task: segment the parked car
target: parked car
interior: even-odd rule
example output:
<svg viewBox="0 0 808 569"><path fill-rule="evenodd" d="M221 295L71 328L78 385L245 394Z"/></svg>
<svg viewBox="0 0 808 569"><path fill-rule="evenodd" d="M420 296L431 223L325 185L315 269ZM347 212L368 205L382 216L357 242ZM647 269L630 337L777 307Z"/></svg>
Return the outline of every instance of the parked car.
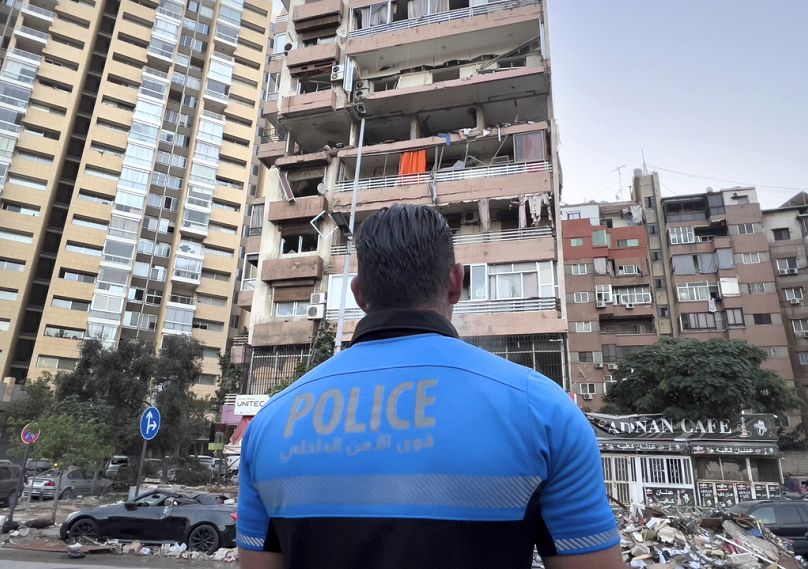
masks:
<svg viewBox="0 0 808 569"><path fill-rule="evenodd" d="M6 506L10 506L18 496L18 486L20 478L20 467L8 460L0 460L0 504Z"/></svg>
<svg viewBox="0 0 808 569"><path fill-rule="evenodd" d="M128 456L118 455L114 455L107 466L105 473L105 476L109 478L113 478L117 476L123 470L129 467L130 462Z"/></svg>
<svg viewBox="0 0 808 569"><path fill-rule="evenodd" d="M53 468L53 465L50 461L41 459L38 460L30 459L26 462L25 469L25 474L26 478L34 476Z"/></svg>
<svg viewBox="0 0 808 569"><path fill-rule="evenodd" d="M808 502L799 500L760 500L756 501L740 502L729 509L730 512L747 514L761 522L774 534L792 542L795 554L800 555L808 554Z"/></svg>
<svg viewBox="0 0 808 569"><path fill-rule="evenodd" d="M72 467L65 470L58 490L58 494L61 499L70 499L74 497L91 495L93 491L93 473L76 467ZM35 498L52 498L57 495L57 487L60 470L52 469L40 474L25 484L23 495ZM100 475L95 481L95 493L100 495L106 492L111 485L112 481Z"/></svg>
<svg viewBox="0 0 808 569"><path fill-rule="evenodd" d="M221 547L235 547L236 504L224 504L225 497L214 494L185 495L161 491L150 491L128 502L102 506L71 513L60 527L61 538L70 542L104 538L160 543L187 543L189 550L212 553Z"/></svg>

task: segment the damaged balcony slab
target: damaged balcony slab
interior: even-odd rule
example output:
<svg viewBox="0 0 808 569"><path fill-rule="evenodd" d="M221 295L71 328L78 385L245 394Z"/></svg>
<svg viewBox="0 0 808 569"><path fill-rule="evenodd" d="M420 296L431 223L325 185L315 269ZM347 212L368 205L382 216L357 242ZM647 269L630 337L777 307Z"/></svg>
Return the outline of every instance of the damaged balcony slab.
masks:
<svg viewBox="0 0 808 569"><path fill-rule="evenodd" d="M273 201L269 203L267 212L268 220L275 223L297 219L310 219L315 217L326 209L327 203L325 196L320 195L295 198L294 202L290 202L285 200Z"/></svg>
<svg viewBox="0 0 808 569"><path fill-rule="evenodd" d="M323 273L323 262L322 258L315 254L311 255L299 255L269 259L263 260L261 268L261 279L267 283L282 281L302 280L303 279L312 280L321 278Z"/></svg>
<svg viewBox="0 0 808 569"><path fill-rule="evenodd" d="M317 322L312 320L302 319L295 319L283 320L275 319L270 322L260 323L256 323L253 328L252 343L255 346L283 345L298 344L308 344L311 342L316 330Z"/></svg>

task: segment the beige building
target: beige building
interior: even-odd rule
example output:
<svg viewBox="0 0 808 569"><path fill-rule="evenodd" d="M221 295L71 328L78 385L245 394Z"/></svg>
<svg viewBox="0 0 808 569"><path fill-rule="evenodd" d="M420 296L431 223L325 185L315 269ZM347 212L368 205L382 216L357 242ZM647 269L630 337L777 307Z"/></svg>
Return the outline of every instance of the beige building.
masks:
<svg viewBox="0 0 808 569"><path fill-rule="evenodd" d="M808 251L806 247L806 235L808 235L808 194L801 192L778 208L763 211L764 228L770 245L770 252L775 271L775 282L789 348L789 353L798 391L804 400L808 400L808 302L805 297L805 293L808 288L808 275L805 270L808 265ZM808 422L808 416L803 419Z"/></svg>
<svg viewBox="0 0 808 569"><path fill-rule="evenodd" d="M191 334L205 346L202 392L212 392L218 371L216 356L239 325L239 308L233 304L247 207L259 184L259 170L254 153L270 36L270 3L264 0L191 1L111 0L103 1L31 0L12 13L0 80L0 367L3 375L17 381L74 367L81 338L96 337L111 347L122 338L139 337L160 345L166 334Z"/></svg>
<svg viewBox="0 0 808 569"><path fill-rule="evenodd" d="M268 124L258 155L269 169L261 235L248 239L239 305L252 308L248 356L252 393L262 393L278 382L292 378L297 364L308 356L312 340L323 322L337 321L347 262L349 279L356 273L356 257L348 254L347 228L354 184L357 180L357 226L376 210L393 203L432 204L443 213L454 231L457 259L467 266L465 292L455 311L454 324L466 340L538 370L566 386L566 323L557 226L560 179L554 132L546 12L538 0L404 2L392 0L321 0L288 4L289 18L276 29L275 53L269 67L271 85L263 108ZM348 291L343 341L348 342L362 313Z"/></svg>

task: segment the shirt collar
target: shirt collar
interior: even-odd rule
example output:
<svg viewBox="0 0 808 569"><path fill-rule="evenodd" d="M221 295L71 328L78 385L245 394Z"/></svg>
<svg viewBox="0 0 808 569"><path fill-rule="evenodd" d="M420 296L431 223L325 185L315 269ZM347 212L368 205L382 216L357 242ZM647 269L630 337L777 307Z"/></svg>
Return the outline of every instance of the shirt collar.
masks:
<svg viewBox="0 0 808 569"><path fill-rule="evenodd" d="M428 333L435 333L454 338L460 337L453 325L443 316L431 310L395 309L390 309L373 312L367 315L357 324L352 340L353 344L365 341L377 340L412 335Z"/></svg>

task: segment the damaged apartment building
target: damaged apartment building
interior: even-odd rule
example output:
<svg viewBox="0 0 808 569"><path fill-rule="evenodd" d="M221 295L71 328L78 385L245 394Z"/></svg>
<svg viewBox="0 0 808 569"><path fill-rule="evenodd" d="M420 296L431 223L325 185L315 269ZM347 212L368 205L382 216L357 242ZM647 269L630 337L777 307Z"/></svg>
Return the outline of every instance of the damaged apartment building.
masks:
<svg viewBox="0 0 808 569"><path fill-rule="evenodd" d="M794 349L794 362L789 349L789 336L796 349L803 341L802 328L808 329L801 307L803 298L798 267L805 267L805 251L797 206L762 212L754 188L710 189L701 194L661 197L659 175L638 170L634 176L631 202L570 205L561 207L570 357L570 388L578 395L583 406L598 410L608 387L623 378L616 376L623 358L633 349L655 343L662 336L702 339L723 338L744 340L767 351L764 367L778 373L790 383L795 381L794 365L807 360Z"/></svg>
<svg viewBox="0 0 808 569"><path fill-rule="evenodd" d="M295 376L295 368L308 358L318 331L338 318L346 262L348 279L356 274L356 255L350 254L348 223L355 180L357 184L356 226L379 209L394 203L428 204L437 207L453 229L458 261L466 265L465 289L452 321L467 341L537 370L566 386L566 324L558 259L558 202L560 179L554 131L546 18L543 4L536 0L477 1L459 0L322 0L287 4L288 15L278 18L263 111L267 122L257 156L269 170L261 199L254 202L238 304L251 312L248 347L243 351L249 375L249 392L259 394ZM343 340L348 343L362 312L347 289Z"/></svg>

